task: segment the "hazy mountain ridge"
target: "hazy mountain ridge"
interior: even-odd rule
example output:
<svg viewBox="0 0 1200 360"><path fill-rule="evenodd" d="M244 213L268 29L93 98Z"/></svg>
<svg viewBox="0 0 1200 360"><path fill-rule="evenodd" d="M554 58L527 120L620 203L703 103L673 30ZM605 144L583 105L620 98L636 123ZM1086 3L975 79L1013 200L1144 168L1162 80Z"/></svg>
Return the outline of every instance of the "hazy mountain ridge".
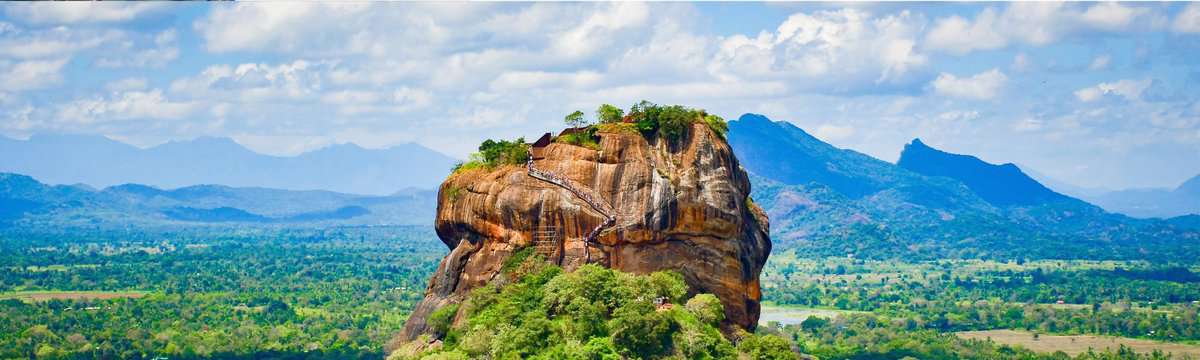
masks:
<svg viewBox="0 0 1200 360"><path fill-rule="evenodd" d="M231 186L276 188L290 190L326 190L359 194L386 195L409 187L433 189L457 160L416 144L403 144L384 149L367 149L351 144L334 145L291 157L270 156L254 152L227 138L204 137L182 142L170 142L146 149L142 149L100 136L42 134L23 141L0 137L0 153L7 154L0 158L0 171L30 175L48 183L84 183L98 187L130 183L144 184L166 188L174 188L199 184L221 184Z"/></svg>
<svg viewBox="0 0 1200 360"><path fill-rule="evenodd" d="M1084 198L1110 211L1118 212L1137 217L1154 217L1167 218L1188 215L1200 214L1200 174L1183 183L1174 189L1132 189L1109 192Z"/></svg>
<svg viewBox="0 0 1200 360"><path fill-rule="evenodd" d="M827 255L848 255L894 258L986 257L997 258L1040 257L1109 258L1143 258L1148 252L1158 256L1176 257L1199 252L1196 243L1200 236L1183 221L1140 220L1106 212L1100 208L1047 189L1012 165L991 165L969 156L949 156L952 160L938 165L952 167L931 176L849 150L838 149L815 138L786 122L772 122L759 115L748 114L730 124L730 142L746 170L753 172L753 198L771 217L773 238L780 247ZM938 161L950 154L929 148L920 150ZM977 173L997 178L997 183L979 182ZM922 165L910 156L908 165ZM1022 190L1006 194L1002 191L1013 188ZM810 169L793 170L804 165Z"/></svg>
<svg viewBox="0 0 1200 360"><path fill-rule="evenodd" d="M388 196L355 195L326 191L295 191L259 188L239 188L216 185L200 185L168 190L137 184L127 184L96 190L76 186L46 185L26 175L0 173L0 224L35 228L41 226L124 226L140 224L174 224L228 222L256 224L290 223L365 225L426 225L432 218L437 193L430 191L411 192Z"/></svg>
<svg viewBox="0 0 1200 360"><path fill-rule="evenodd" d="M1011 163L996 165L985 162L973 156L949 153L927 146L917 138L905 146L896 165L914 172L929 176L941 176L953 178L960 181L978 195L993 205L1001 207L1019 205L1037 205L1051 202L1069 200L1067 196L1052 191L1027 175L1015 165Z"/></svg>

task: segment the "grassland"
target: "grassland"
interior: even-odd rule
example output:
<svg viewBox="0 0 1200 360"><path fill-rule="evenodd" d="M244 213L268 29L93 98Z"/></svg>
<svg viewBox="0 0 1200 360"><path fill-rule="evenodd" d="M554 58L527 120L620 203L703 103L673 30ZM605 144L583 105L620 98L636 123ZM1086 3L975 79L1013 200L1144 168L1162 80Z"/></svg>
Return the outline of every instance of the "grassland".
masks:
<svg viewBox="0 0 1200 360"><path fill-rule="evenodd" d="M833 309L791 306L765 305L761 308L761 315L759 321L760 325L767 325L772 322L777 322L781 325L794 325L799 324L810 317L815 317L827 319L835 319L842 316L853 313L862 313L864 312Z"/></svg>
<svg viewBox="0 0 1200 360"><path fill-rule="evenodd" d="M1035 338L1033 333L1024 331L1006 330L986 330L984 331L966 331L954 333L959 337L968 339L989 340L1000 344L1015 345L1039 352L1052 352L1061 351L1073 356L1086 352L1090 349L1098 352L1107 349L1115 351L1122 345L1129 347L1140 353L1147 353L1158 350L1164 353L1172 354L1174 359L1189 358L1200 358L1200 345L1195 345L1179 343L1167 343L1148 340L1118 337L1087 335L1039 335Z"/></svg>
<svg viewBox="0 0 1200 360"><path fill-rule="evenodd" d="M123 298L140 298L146 295L146 292L138 291L20 291L12 292L0 293L0 300L15 299L30 302L34 302L54 300L105 300Z"/></svg>

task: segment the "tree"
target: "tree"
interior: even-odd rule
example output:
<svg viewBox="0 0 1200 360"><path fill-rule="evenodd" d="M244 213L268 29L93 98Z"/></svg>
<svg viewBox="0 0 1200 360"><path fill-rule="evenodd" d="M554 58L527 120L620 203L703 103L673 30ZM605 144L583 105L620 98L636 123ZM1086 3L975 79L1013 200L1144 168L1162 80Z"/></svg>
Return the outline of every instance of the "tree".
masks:
<svg viewBox="0 0 1200 360"><path fill-rule="evenodd" d="M578 110L566 116L564 119L565 124L571 127L577 128L582 127L586 125L586 121L584 118L584 113Z"/></svg>
<svg viewBox="0 0 1200 360"><path fill-rule="evenodd" d="M743 339L737 346L738 351L743 354L749 359L762 360L789 360L798 359L798 356L791 350L791 346L787 339L772 335L754 335L752 334Z"/></svg>
<svg viewBox="0 0 1200 360"><path fill-rule="evenodd" d="M679 105L665 106L657 115L659 136L673 141L681 138L687 130L687 128L692 122L695 117L693 112Z"/></svg>
<svg viewBox="0 0 1200 360"><path fill-rule="evenodd" d="M603 104L597 109L596 114L601 124L613 123L617 123L621 121L624 114L623 110L610 104Z"/></svg>
<svg viewBox="0 0 1200 360"><path fill-rule="evenodd" d="M715 295L706 293L696 295L686 303L685 308L696 316L701 321L705 323L715 325L724 320L724 315L723 306L720 301Z"/></svg>

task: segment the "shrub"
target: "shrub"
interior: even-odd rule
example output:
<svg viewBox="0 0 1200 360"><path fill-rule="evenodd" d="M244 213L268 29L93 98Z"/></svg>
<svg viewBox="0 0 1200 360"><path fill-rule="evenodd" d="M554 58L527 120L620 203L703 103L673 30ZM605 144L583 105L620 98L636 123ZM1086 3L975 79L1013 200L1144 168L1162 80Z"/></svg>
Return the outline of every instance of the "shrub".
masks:
<svg viewBox="0 0 1200 360"><path fill-rule="evenodd" d="M702 322L713 325L719 324L724 318L724 313L723 306L718 298L712 294L698 294L691 299L686 303L685 308Z"/></svg>
<svg viewBox="0 0 1200 360"><path fill-rule="evenodd" d="M600 124L596 126L598 133L613 133L634 134L638 134L639 131L635 124L629 123L620 123L616 123Z"/></svg>
<svg viewBox="0 0 1200 360"><path fill-rule="evenodd" d="M724 139L728 131L728 124L722 117L710 114L703 110L692 109L679 105L661 106L644 100L635 104L630 108L629 116L634 122L635 128L647 136L657 136L672 141L676 141L682 138L687 132L692 124L699 123L705 124L720 137Z"/></svg>
<svg viewBox="0 0 1200 360"><path fill-rule="evenodd" d="M707 126L722 139L726 138L728 131L728 124L725 119L716 115L708 114L704 116L704 121Z"/></svg>
<svg viewBox="0 0 1200 360"><path fill-rule="evenodd" d="M496 140L488 139L482 142L478 148L478 152L469 155L468 161L456 164L452 169L453 174L460 171L483 168L488 169L503 165L519 165L524 163L527 159L529 155L529 149L523 137L512 141L506 140Z"/></svg>
<svg viewBox="0 0 1200 360"><path fill-rule="evenodd" d="M687 289L682 276L675 272L659 272L647 275L625 273L590 264L568 274L525 249L513 254L504 266L511 269L492 283L474 290L463 305L466 320L448 331L441 348L429 352L474 358L510 359L649 359L660 358L723 359L738 358L733 344L722 336L716 324L722 310L719 301L712 295L699 295L687 302L687 307L657 308L653 301L661 296L676 304L685 296ZM775 359L780 349L791 351L786 340L753 338L744 348L754 353L755 359ZM440 309L430 316L430 323L451 325L452 310Z"/></svg>
<svg viewBox="0 0 1200 360"><path fill-rule="evenodd" d="M657 117L658 121L658 133L660 137L673 141L681 138L686 132L689 126L696 118L695 114L690 110L680 105L673 105L663 108Z"/></svg>
<svg viewBox="0 0 1200 360"><path fill-rule="evenodd" d="M427 323L429 329L438 337L444 336L448 331L458 310L458 304L450 304L433 311L429 316Z"/></svg>
<svg viewBox="0 0 1200 360"><path fill-rule="evenodd" d="M596 140L595 135L597 128L593 127L589 127L583 132L576 132L562 135L556 138L555 142L565 143L578 146L586 147L595 150L600 150L599 144Z"/></svg>
<svg viewBox="0 0 1200 360"><path fill-rule="evenodd" d="M656 310L652 303L645 302L632 302L621 307L614 311L612 319L608 323L613 343L624 354L628 356L638 358L657 357L665 354L671 344L671 333L676 330L676 326L669 316Z"/></svg>
<svg viewBox="0 0 1200 360"><path fill-rule="evenodd" d="M737 349L740 353L746 355L748 359L761 360L794 360L799 358L791 349L790 343L785 339L772 335L749 335L738 344Z"/></svg>

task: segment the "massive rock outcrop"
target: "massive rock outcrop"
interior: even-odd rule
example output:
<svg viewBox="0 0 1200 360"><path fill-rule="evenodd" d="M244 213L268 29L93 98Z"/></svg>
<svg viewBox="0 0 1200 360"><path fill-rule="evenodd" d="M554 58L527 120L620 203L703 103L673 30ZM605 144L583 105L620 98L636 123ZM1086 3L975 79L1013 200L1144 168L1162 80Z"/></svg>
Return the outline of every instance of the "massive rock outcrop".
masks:
<svg viewBox="0 0 1200 360"><path fill-rule="evenodd" d="M634 132L599 132L599 150L555 142L539 150L533 168L558 176L580 188L575 191L529 175L528 167L512 165L494 169L458 171L440 186L436 222L437 235L451 249L432 278L424 300L418 304L397 340L410 341L427 331L426 317L441 306L463 301L471 290L496 278L506 258L524 247L550 243L549 258L569 271L589 262L636 274L669 269L682 273L692 293L714 293L723 302L726 314L725 330L754 328L759 316L760 286L758 277L770 251L767 216L749 199L750 182L727 143L707 126L696 123L678 140L648 139ZM607 219L608 211L616 218L589 243L585 241L591 231ZM584 200L585 196L595 199L600 208Z"/></svg>

